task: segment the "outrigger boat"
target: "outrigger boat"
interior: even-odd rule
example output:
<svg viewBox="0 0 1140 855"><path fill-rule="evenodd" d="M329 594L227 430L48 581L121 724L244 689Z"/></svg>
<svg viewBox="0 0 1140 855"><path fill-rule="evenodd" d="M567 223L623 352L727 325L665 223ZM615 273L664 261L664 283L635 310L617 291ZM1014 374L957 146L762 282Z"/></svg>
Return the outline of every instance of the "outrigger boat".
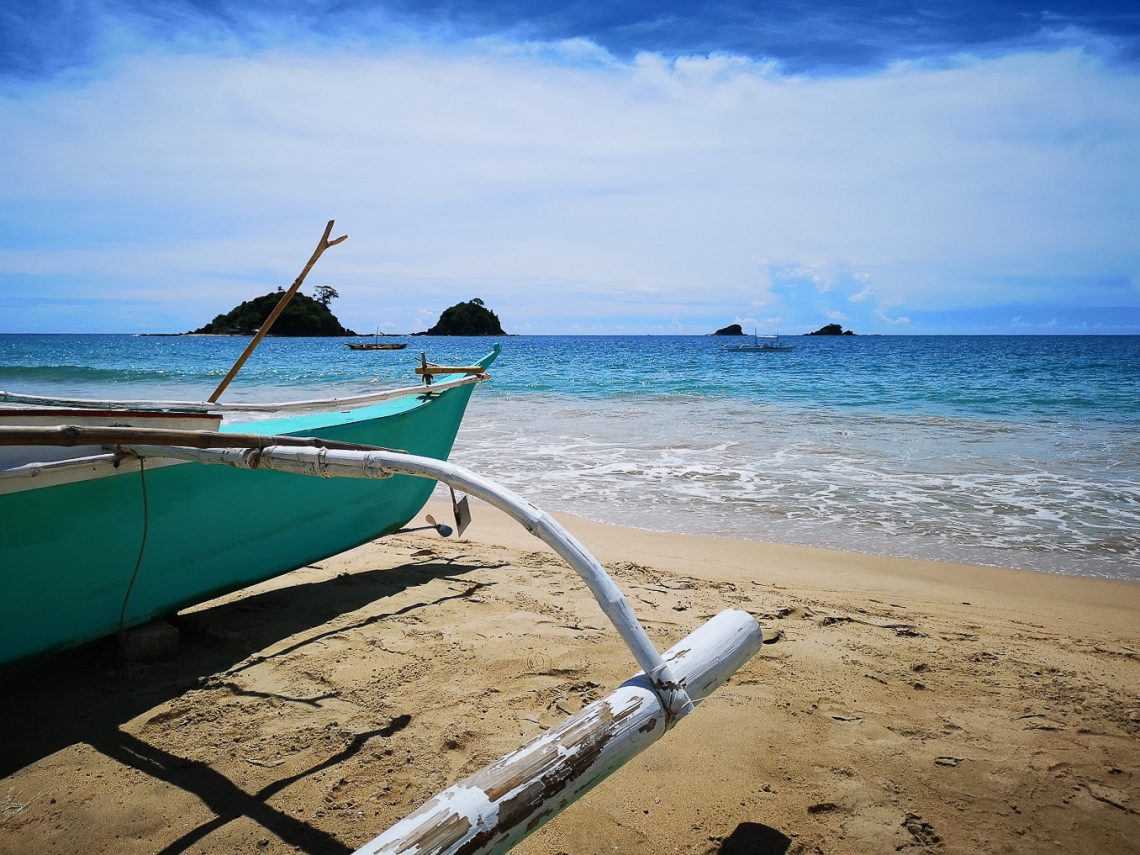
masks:
<svg viewBox="0 0 1140 855"><path fill-rule="evenodd" d="M383 350L388 351L401 350L407 347L407 343L365 342L363 343L348 343L346 346L353 350Z"/></svg>
<svg viewBox="0 0 1140 855"><path fill-rule="evenodd" d="M344 399L296 402L276 407L300 414L256 422L256 435L224 420L232 412L263 411L273 405L221 404L216 400L284 306L280 304L207 402L123 402L55 399L0 393L0 399L23 407L0 412L0 518L5 521L0 604L0 661L10 661L128 628L162 614L303 566L403 527L422 508L437 481L476 497L503 511L552 548L579 574L642 670L613 691L530 742L446 790L358 850L358 854L505 852L664 734L755 654L763 640L756 620L742 610L724 610L662 655L652 643L623 594L593 556L550 516L510 491L446 460L474 385L484 380L501 347L471 366L437 366L420 357L424 386ZM329 241L330 221L318 249L287 295L291 296L322 251L345 238ZM433 384L433 376L459 375Z"/></svg>
<svg viewBox="0 0 1140 855"><path fill-rule="evenodd" d="M725 349L729 351L740 352L789 352L795 349L794 345L780 345L778 335L759 337L754 331L754 342L751 344L729 345ZM761 341L761 338L770 339L769 341Z"/></svg>
<svg viewBox="0 0 1140 855"><path fill-rule="evenodd" d="M364 342L352 342L346 343L347 347L353 350L377 350L392 351L405 349L408 343L400 342L383 342L379 341L380 334L377 328L370 341Z"/></svg>

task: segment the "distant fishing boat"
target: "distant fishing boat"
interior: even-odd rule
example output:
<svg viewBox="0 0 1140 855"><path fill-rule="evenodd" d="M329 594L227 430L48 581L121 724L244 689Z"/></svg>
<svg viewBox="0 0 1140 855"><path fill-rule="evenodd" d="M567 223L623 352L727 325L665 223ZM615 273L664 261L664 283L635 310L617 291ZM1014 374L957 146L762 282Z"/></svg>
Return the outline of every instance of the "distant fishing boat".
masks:
<svg viewBox="0 0 1140 855"><path fill-rule="evenodd" d="M401 350L407 347L407 343L397 342L383 342L379 341L379 329L378 327L370 342L354 342L346 343L347 347L353 350L381 350L388 351Z"/></svg>
<svg viewBox="0 0 1140 855"><path fill-rule="evenodd" d="M385 350L389 351L396 350L401 350L407 347L407 343L364 342L366 343L348 343L346 346L353 350Z"/></svg>
<svg viewBox="0 0 1140 855"><path fill-rule="evenodd" d="M754 342L750 344L730 345L724 348L729 351L740 352L789 352L795 349L794 345L781 345L779 342L779 336L775 335L760 337L754 331ZM760 341L763 339L770 339L767 341Z"/></svg>

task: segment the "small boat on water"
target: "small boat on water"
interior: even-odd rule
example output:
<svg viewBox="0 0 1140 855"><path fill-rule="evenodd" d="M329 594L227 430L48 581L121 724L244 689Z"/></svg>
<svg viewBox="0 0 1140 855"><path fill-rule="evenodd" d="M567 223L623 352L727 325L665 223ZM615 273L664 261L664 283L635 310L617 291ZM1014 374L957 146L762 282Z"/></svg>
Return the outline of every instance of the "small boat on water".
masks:
<svg viewBox="0 0 1140 855"><path fill-rule="evenodd" d="M407 343L364 342L366 343L348 343L346 346L353 350L383 350L388 351L401 350L407 347Z"/></svg>
<svg viewBox="0 0 1140 855"><path fill-rule="evenodd" d="M761 337L754 333L754 342L750 344L730 345L724 348L729 351L740 352L789 352L795 349L794 345L780 345L778 335L767 336Z"/></svg>
<svg viewBox="0 0 1140 855"><path fill-rule="evenodd" d="M376 331L372 336L370 341L362 342L350 342L346 343L347 347L353 350L361 350L392 351L405 349L408 343L400 342L386 342L380 341L379 326Z"/></svg>
<svg viewBox="0 0 1140 855"><path fill-rule="evenodd" d="M369 855L505 852L670 730L756 653L763 639L757 620L741 610L724 610L661 654L603 566L553 518L514 493L446 460L474 386L485 379L502 346L469 366L439 366L422 357L416 371L425 385L343 398L273 404L219 403L220 396L325 249L345 239L329 240L331 220L314 256L213 394L205 402L60 399L0 392L0 430L0 558L0 665L96 638L312 563L404 527L422 508L437 481L474 496L504 512L553 549L579 575L641 669L613 692L443 792L358 850ZM272 419L249 421L269 411Z"/></svg>

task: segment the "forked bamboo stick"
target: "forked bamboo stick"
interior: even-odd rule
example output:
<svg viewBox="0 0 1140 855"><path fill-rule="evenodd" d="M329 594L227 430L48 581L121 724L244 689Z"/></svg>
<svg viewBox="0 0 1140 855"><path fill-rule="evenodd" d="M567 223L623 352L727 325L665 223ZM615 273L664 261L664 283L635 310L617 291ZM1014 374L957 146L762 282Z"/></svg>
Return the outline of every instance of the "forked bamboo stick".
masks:
<svg viewBox="0 0 1140 855"><path fill-rule="evenodd" d="M325 250L342 242L347 239L347 234L330 241L329 237L335 221L330 219L327 224L321 239L308 262L294 282L285 293L234 364L228 373L208 399L210 403L216 402L268 332L289 303L311 269Z"/></svg>

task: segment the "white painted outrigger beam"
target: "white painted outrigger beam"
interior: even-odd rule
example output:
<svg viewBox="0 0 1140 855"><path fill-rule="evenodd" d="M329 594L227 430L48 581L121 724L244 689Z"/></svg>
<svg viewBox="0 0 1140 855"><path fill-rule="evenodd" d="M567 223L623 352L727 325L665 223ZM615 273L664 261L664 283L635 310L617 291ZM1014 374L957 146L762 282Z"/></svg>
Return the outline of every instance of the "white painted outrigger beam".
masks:
<svg viewBox="0 0 1140 855"><path fill-rule="evenodd" d="M241 469L263 469L320 477L386 478L395 475L405 475L438 481L471 494L506 513L551 547L580 575L658 693L667 712L669 724L692 710L692 703L641 625L624 595L595 558L575 538L550 516L513 492L451 462L395 451L355 451L321 448L270 446L263 449L249 448L204 449L175 446L140 446L124 446L125 451L142 457L178 459L201 463L229 465Z"/></svg>
<svg viewBox="0 0 1140 855"><path fill-rule="evenodd" d="M136 428L63 426L56 428L0 428L0 445L73 445L85 438L161 464L176 460L228 465L243 469L264 469L321 477L385 478L403 474L456 486L502 510L550 546L580 574L643 671L602 700L592 704L553 729L439 795L358 851L367 855L464 855L505 852L658 738L755 654L762 642L760 626L743 611L724 611L661 656L618 588L586 548L551 517L512 492L452 463L391 450L303 447L275 444L306 439L252 435L245 438L200 431L159 431ZM258 447L235 448L182 446L181 442L215 445L244 440Z"/></svg>

